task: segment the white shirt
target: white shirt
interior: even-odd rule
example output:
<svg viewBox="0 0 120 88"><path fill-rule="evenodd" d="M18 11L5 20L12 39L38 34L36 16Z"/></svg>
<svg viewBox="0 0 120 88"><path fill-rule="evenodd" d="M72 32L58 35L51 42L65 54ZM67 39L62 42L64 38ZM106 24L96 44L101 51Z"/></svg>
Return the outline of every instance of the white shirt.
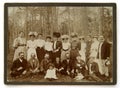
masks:
<svg viewBox="0 0 120 88"><path fill-rule="evenodd" d="M44 45L45 50L50 51L54 50L53 49L53 43L51 42L45 42L45 47Z"/></svg>
<svg viewBox="0 0 120 88"><path fill-rule="evenodd" d="M99 59L101 59L101 48L103 43L104 42L100 43L99 48Z"/></svg>
<svg viewBox="0 0 120 88"><path fill-rule="evenodd" d="M70 48L71 44L69 42L65 43L63 41L62 45L62 49L66 50Z"/></svg>
<svg viewBox="0 0 120 88"><path fill-rule="evenodd" d="M56 45L57 41L54 41L53 44L54 44L53 48L56 49Z"/></svg>
<svg viewBox="0 0 120 88"><path fill-rule="evenodd" d="M46 42L42 39L37 39L36 42L36 46L42 48L40 47L44 47L45 43Z"/></svg>
<svg viewBox="0 0 120 88"><path fill-rule="evenodd" d="M27 47L30 48L36 48L36 41L34 40L35 41L29 40L27 42Z"/></svg>

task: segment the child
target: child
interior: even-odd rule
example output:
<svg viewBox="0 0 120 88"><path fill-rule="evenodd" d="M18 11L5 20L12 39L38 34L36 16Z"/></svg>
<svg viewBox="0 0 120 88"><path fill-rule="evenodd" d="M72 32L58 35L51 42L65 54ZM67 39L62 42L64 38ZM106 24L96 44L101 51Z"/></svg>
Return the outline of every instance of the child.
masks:
<svg viewBox="0 0 120 88"><path fill-rule="evenodd" d="M55 79L58 79L56 75L56 70L53 64L50 63L46 72L46 74L44 78L50 80L51 81Z"/></svg>
<svg viewBox="0 0 120 88"><path fill-rule="evenodd" d="M54 63L55 67L57 71L58 73L61 67L61 63L59 58L56 58L56 61Z"/></svg>

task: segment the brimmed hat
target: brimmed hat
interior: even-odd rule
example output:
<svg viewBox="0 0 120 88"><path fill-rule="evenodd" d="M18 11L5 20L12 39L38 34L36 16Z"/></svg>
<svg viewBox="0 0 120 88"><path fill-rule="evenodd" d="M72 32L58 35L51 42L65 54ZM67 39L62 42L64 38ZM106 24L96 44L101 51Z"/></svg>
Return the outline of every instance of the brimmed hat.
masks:
<svg viewBox="0 0 120 88"><path fill-rule="evenodd" d="M77 33L72 33L71 36L72 38L77 37L78 37Z"/></svg>
<svg viewBox="0 0 120 88"><path fill-rule="evenodd" d="M61 38L63 39L64 38L68 38L69 40L69 36L67 35L62 35Z"/></svg>
<svg viewBox="0 0 120 88"><path fill-rule="evenodd" d="M31 36L35 36L34 32L29 32L29 34L27 35Z"/></svg>

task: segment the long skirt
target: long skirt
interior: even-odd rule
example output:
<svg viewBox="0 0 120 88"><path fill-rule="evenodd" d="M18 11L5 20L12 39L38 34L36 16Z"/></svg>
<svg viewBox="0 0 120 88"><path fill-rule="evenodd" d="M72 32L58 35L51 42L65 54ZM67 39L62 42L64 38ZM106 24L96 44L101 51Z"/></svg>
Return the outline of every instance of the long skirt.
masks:
<svg viewBox="0 0 120 88"><path fill-rule="evenodd" d="M44 48L37 47L36 49L37 57L39 61L40 64L43 58L44 59L45 52Z"/></svg>

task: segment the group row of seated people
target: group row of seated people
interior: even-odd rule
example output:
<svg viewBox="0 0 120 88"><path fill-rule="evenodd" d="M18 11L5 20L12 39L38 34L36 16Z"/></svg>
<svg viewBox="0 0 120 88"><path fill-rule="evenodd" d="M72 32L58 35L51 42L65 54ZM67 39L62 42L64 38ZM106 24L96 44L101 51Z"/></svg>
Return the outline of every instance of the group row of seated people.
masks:
<svg viewBox="0 0 120 88"><path fill-rule="evenodd" d="M39 72L43 72L45 76L43 77L46 79L58 79L56 73L59 73L64 75L68 75L73 78L78 79L83 79L87 70L89 74L93 73L94 70L94 68L92 72L92 65L91 63L95 62L97 58L100 58L102 63L98 63L99 67L99 72L103 75L109 76L108 75L108 71L104 71L109 69L107 67L103 65L104 61L103 63L104 59L106 63L106 61L110 56L110 50L109 45L106 41L103 48L105 49L102 51L102 46L100 42L102 41L102 45L104 41L104 37L102 36L99 38L102 39L98 41L97 37L95 35L91 41L91 39L89 35L88 37L88 41L85 42L85 41L84 37L79 37L75 34L71 35L71 39L68 35L65 35L61 36L61 41L60 38L60 33L56 32L53 33L53 37L53 41L51 40L52 38L49 36L46 37L46 41L42 38L42 34L37 34L37 38L35 32L29 32L30 40L26 41L26 40L24 37L24 32L20 32L19 35L19 37L14 40L14 42L13 46L15 50L13 61L13 64L11 70L11 76L14 77L15 77L22 74L26 74L27 70L28 71L32 74L38 73ZM101 54L104 50L104 55Z"/></svg>

